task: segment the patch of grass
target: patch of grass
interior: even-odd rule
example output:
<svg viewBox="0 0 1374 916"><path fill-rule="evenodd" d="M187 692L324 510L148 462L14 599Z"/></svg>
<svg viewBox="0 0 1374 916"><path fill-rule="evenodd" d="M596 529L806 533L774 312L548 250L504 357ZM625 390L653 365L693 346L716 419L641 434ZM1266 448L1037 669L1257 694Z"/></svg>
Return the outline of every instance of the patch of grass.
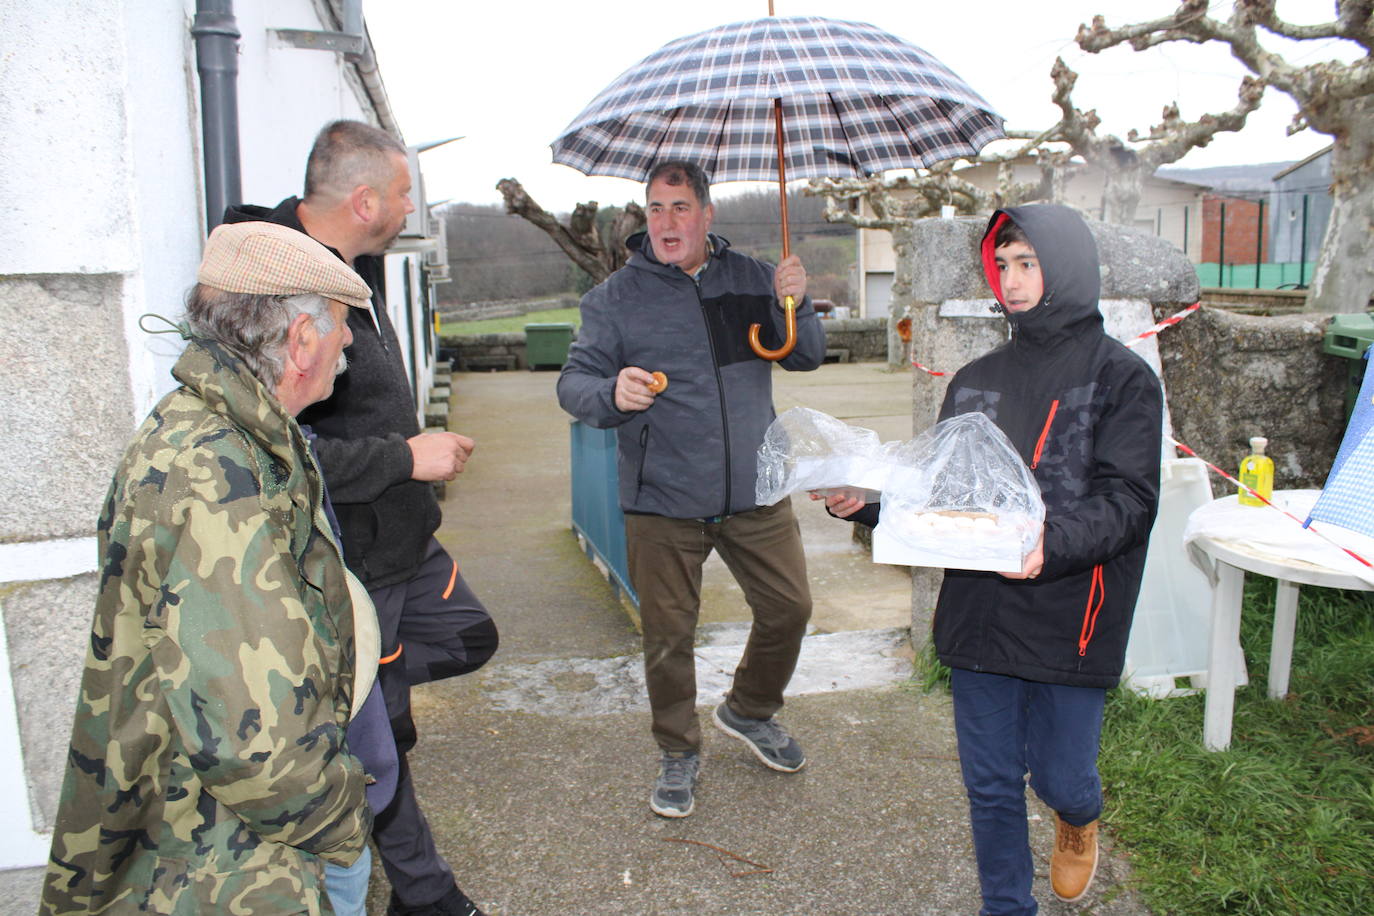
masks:
<svg viewBox="0 0 1374 916"><path fill-rule="evenodd" d="M524 315L461 322L446 320L441 321L441 336L490 334L497 333L523 333L525 325L540 323L569 323L576 327L580 326L580 309L575 308L557 309L529 313Z"/></svg>
<svg viewBox="0 0 1374 916"><path fill-rule="evenodd" d="M1204 696L1157 700L1142 699L1125 689L1111 692L1104 728L1100 764L1107 801L1104 819L1130 855L1141 894L1155 913L1205 916L1224 914L1317 916L1374 912L1374 675L1374 595L1305 587L1301 593L1289 696L1280 702L1268 699L1265 688L1273 613L1273 580L1252 576L1247 579L1242 637L1252 684L1237 691L1232 742L1227 752L1207 752L1202 747Z"/></svg>
<svg viewBox="0 0 1374 916"><path fill-rule="evenodd" d="M951 670L939 660L932 639L926 643L917 656L913 669L913 682L924 693L930 693L937 690L949 691Z"/></svg>

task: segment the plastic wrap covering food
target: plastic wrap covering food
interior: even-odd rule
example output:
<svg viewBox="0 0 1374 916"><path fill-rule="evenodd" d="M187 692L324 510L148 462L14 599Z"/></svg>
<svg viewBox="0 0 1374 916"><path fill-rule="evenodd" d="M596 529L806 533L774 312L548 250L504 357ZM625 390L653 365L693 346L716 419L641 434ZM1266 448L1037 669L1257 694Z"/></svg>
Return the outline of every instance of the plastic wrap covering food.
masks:
<svg viewBox="0 0 1374 916"><path fill-rule="evenodd" d="M832 488L850 487L867 491L869 500L876 501L886 480L889 463L883 457L885 450L874 430L849 425L820 411L799 407L785 411L770 424L757 455L756 501L758 505L772 505L792 493L802 490L824 491Z"/></svg>
<svg viewBox="0 0 1374 916"><path fill-rule="evenodd" d="M902 470L889 474L889 484L883 491L879 523L874 533L874 561L897 564L1017 572L1040 535L1045 514L1037 482L1004 433L981 413L966 413L944 420L890 452Z"/></svg>

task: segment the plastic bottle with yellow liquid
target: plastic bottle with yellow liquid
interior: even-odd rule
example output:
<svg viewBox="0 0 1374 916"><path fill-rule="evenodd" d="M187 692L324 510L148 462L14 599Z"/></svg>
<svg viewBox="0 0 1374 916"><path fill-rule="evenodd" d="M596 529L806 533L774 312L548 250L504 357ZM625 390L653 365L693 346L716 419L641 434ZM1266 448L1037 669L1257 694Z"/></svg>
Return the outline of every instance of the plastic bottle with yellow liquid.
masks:
<svg viewBox="0 0 1374 916"><path fill-rule="evenodd" d="M1263 437L1253 437L1249 441L1252 452L1241 461L1239 468L1239 481L1255 491L1267 501L1272 497L1274 465L1272 460L1264 454L1268 440ZM1241 487L1238 491L1238 503L1247 506L1263 506L1264 502Z"/></svg>

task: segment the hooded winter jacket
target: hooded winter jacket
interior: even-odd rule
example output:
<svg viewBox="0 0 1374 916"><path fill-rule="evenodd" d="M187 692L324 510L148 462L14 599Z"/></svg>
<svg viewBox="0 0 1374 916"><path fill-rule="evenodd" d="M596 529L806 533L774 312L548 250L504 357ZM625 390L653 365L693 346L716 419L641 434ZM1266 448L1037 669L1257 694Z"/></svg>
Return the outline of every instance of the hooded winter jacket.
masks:
<svg viewBox="0 0 1374 916"><path fill-rule="evenodd" d="M747 341L750 324L762 324L761 341L772 350L783 344L784 318L774 296L774 267L730 249L727 240L709 235L710 258L695 280L676 266L659 263L643 231L626 241L632 253L629 263L583 297L581 328L557 383L559 403L567 412L596 428L617 428L620 506L627 512L682 518L706 518L755 509L756 452L774 415L771 384L772 363L755 356ZM647 410L624 412L615 407L614 393L618 372L627 365L665 373L670 383ZM826 337L808 297L796 309L797 342L793 352L779 363L786 370L809 371L823 363Z"/></svg>
<svg viewBox="0 0 1374 916"><path fill-rule="evenodd" d="M992 291L1003 300L993 256L996 228L1009 219L1022 229L1036 253L1044 285L1042 300L1033 309L1005 315L1011 326L1011 341L957 371L946 392L940 418L973 411L985 413L1008 436L1036 477L1046 509L1043 570L1035 580L1010 580L993 573L948 569L935 613L934 636L939 658L949 666L1065 685L1108 687L1118 682L1158 500L1162 428L1162 389L1149 364L1105 333L1098 303L1100 282L1096 245L1084 221L1065 206L1039 205L995 212L982 241L982 258Z"/></svg>
<svg viewBox="0 0 1374 916"><path fill-rule="evenodd" d="M414 394L385 302L382 258L366 255L356 258L353 266L373 290L373 310L348 309L353 342L347 350L349 370L337 379L333 396L302 411L299 422L310 425L318 436L314 444L343 535L343 546L348 565L370 591L406 581L415 575L443 515L430 483L412 479L413 457L406 440L420 433ZM250 204L227 209L224 222L263 220L306 232L296 214L300 199L292 196L271 209Z"/></svg>

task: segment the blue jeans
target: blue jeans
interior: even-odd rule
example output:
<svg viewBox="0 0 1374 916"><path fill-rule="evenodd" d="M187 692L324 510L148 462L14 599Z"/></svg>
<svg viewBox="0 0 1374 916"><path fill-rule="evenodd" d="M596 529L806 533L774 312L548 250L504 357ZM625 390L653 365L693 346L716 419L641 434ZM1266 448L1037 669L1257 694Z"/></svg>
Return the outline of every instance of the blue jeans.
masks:
<svg viewBox="0 0 1374 916"><path fill-rule="evenodd" d="M960 764L970 806L970 818L983 902L979 916L1035 916L1038 907L1031 892L1033 866L1028 837L1025 778L1029 771L1031 787L1042 800L1070 825L1082 826L1099 818L1102 802L1100 781L1096 766L1106 689L1045 684L1007 676L953 669L951 682Z"/></svg>
<svg viewBox="0 0 1374 916"><path fill-rule="evenodd" d="M372 859L370 848L366 844L361 854L353 866L346 868L326 863L325 872L325 886L331 905L337 916L366 916L366 899L369 883Z"/></svg>

